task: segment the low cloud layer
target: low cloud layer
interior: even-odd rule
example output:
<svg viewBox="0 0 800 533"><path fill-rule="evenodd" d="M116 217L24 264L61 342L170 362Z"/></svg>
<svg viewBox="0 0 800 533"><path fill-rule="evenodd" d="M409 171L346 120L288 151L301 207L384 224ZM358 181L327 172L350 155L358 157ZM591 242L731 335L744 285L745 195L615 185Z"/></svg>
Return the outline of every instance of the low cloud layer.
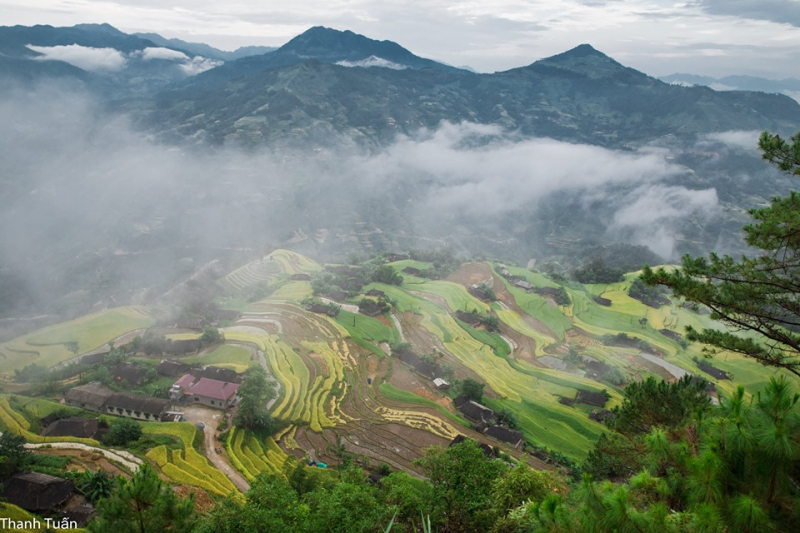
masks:
<svg viewBox="0 0 800 533"><path fill-rule="evenodd" d="M220 65L223 62L199 56L190 57L182 52L161 47L149 47L139 51L135 51L127 55L113 48L95 48L78 45L72 45L48 47L28 45L28 48L43 55L37 57L38 60L53 60L62 61L87 71L98 73L118 72L130 64L130 60L152 61L157 60L173 62L188 76L195 75Z"/></svg>
<svg viewBox="0 0 800 533"><path fill-rule="evenodd" d="M232 147L209 150L161 145L132 128L125 116L108 115L88 97L50 87L0 97L0 174L10 177L0 184L0 267L31 276L30 284L60 295L83 287L106 269L118 277L130 276L132 285L154 283L170 271L229 253L265 253L300 232L309 236L303 250L328 255L381 246L398 249L444 243L474 254L483 251L481 241L493 246L487 253L529 256L547 248L544 240L561 226L553 218L579 218L587 225L587 233L569 236L587 242L628 242L647 245L667 259L676 255L687 224L702 223L717 213L719 203L714 189L682 186L675 181L691 172L669 160L666 148L624 152L545 139L525 139L492 126L447 123L400 139L379 153L362 153L355 149L245 152ZM717 135L713 141L744 146L753 140L749 131Z"/></svg>
<svg viewBox="0 0 800 533"><path fill-rule="evenodd" d="M30 45L26 47L41 54L37 59L42 60L53 60L62 61L91 72L118 71L124 67L127 61L123 53L113 48L93 48L74 44L61 46L47 47Z"/></svg>

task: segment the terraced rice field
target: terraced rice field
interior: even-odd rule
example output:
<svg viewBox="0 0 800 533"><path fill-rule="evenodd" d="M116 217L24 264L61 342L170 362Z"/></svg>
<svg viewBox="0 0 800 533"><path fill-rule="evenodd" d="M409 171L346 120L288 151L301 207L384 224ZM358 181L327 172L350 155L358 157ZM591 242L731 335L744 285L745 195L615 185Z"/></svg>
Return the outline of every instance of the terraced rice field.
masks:
<svg viewBox="0 0 800 533"><path fill-rule="evenodd" d="M283 272L281 264L277 261L262 258L251 262L233 271L218 281L218 284L227 291L233 294L241 294L248 288L260 283L270 284L276 281Z"/></svg>
<svg viewBox="0 0 800 533"><path fill-rule="evenodd" d="M32 363L49 367L76 357L76 354L67 348L67 343L75 342L78 346L78 354L89 352L128 332L152 326L156 321L149 315L149 309L142 307L120 307L85 316L80 318L41 329L14 339L0 345L0 365L4 373L10 373Z"/></svg>
<svg viewBox="0 0 800 533"><path fill-rule="evenodd" d="M238 493L237 489L229 479L193 447L198 431L196 427L186 422L141 422L143 433L147 435L166 435L179 439L184 449L167 449L164 445L151 449L147 454L147 458L157 465L164 474L177 483L187 485L199 487L220 496L226 496L231 493Z"/></svg>
<svg viewBox="0 0 800 533"><path fill-rule="evenodd" d="M277 445L273 439L268 437L263 442L250 433L234 427L228 434L225 445L228 455L233 465L250 481L254 480L261 472L268 472L278 475L284 475L283 467L289 457Z"/></svg>
<svg viewBox="0 0 800 533"><path fill-rule="evenodd" d="M573 303L558 307L548 299L512 286L487 264L471 263L460 277L457 272L442 282L405 275L403 287L370 284L396 303L389 316L369 317L344 311L335 319L306 311L299 302L310 293L309 281L288 281L289 275L319 271L322 266L296 253L278 249L263 261L247 264L219 281L229 293L242 295L255 283L284 283L271 297L247 306L239 322L222 329L227 343L213 352L187 361L225 366L241 371L262 361L281 386L271 409L274 416L288 425L272 439L261 440L236 428L229 433L225 446L232 464L249 480L266 470L280 474L289 457L314 459L336 465L341 446L360 461L385 462L395 468L415 471L413 462L428 445L444 445L460 432L495 445L499 443L472 431L468 423L432 385L429 377L416 374L396 357L387 356L388 346L405 340L417 354L433 354L435 361L451 364L457 378L472 377L487 384L485 402L494 409L506 408L514 413L527 440L561 452L576 459L584 458L604 428L588 418L591 406L568 407L559 403L560 396L574 398L579 390L610 392L609 408L621 400L619 388L562 370L546 368L536 359L545 355L561 359L573 348L630 376L646 376L661 369L640 357L638 347L603 345L603 336L622 333L645 342L669 363L700 374L692 358L701 356L701 346L691 345L686 349L657 330L681 331L685 326L706 327L715 325L708 318L673 304L652 310L626 295L633 276L618 284L565 287ZM53 364L65 358L63 343L74 338L82 347L98 347L112 331L153 323L143 311L131 308L103 320L94 315L9 342L18 350L41 350L35 357ZM150 434L168 434L181 441L182 449L154 448L147 455L171 479L221 495L234 490L232 483L193 448L196 430L189 424L144 424ZM735 382L717 382L722 392L742 383L750 390L763 386L772 373L738 356L722 356L713 365L734 374ZM467 309L496 315L500 322L500 335L455 321L455 311ZM488 305L471 296L464 286L479 278L490 282L502 300ZM0 424L27 435L26 421L0 399ZM539 287L560 286L542 274L508 266L509 270ZM399 271L408 266L423 269L431 264L403 261L391 264ZM598 305L592 298L599 295L612 301L611 307ZM197 334L177 334L171 338L196 338Z"/></svg>

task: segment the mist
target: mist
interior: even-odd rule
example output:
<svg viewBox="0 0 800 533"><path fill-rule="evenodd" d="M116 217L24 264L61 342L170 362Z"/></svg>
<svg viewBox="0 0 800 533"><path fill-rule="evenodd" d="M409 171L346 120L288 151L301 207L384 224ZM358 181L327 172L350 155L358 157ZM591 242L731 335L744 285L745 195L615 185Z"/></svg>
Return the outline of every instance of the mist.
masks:
<svg viewBox="0 0 800 533"><path fill-rule="evenodd" d="M437 128L401 137L385 148L368 152L343 141L342 148L300 147L280 150L168 145L137 129L131 117L109 111L84 92L51 86L5 93L0 100L1 201L0 271L26 289L26 299L43 303L76 297L84 307L113 302L146 303L214 259L229 269L278 247L289 247L323 260L342 260L347 253L449 246L467 255L483 254L520 260L566 253L552 244L554 236L587 245L618 241L646 245L667 260L683 252L687 229L710 222L722 212L717 190L700 182L694 172L675 159L675 148L649 146L633 151L620 151L541 138L525 138L494 126L443 123ZM744 144L742 136L729 135L713 141ZM564 219L575 223L566 234Z"/></svg>

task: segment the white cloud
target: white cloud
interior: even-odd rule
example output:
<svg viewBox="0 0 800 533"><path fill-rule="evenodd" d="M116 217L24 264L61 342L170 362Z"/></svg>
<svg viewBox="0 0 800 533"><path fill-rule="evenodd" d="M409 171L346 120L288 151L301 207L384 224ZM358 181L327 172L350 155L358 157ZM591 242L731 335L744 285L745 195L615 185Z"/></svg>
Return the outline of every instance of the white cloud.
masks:
<svg viewBox="0 0 800 533"><path fill-rule="evenodd" d="M373 55L368 58L358 61L340 61L335 64L346 67L360 67L364 68L377 67L387 68L395 70L403 70L409 67L405 65L399 64Z"/></svg>
<svg viewBox="0 0 800 533"><path fill-rule="evenodd" d="M42 60L56 60L66 62L84 70L95 72L102 71L116 71L122 69L125 65L127 60L121 52L112 48L93 48L74 45L47 47L27 45L28 48L41 54L37 59Z"/></svg>
<svg viewBox="0 0 800 533"><path fill-rule="evenodd" d="M180 68L189 76L195 75L223 64L223 62L199 56L195 56L188 61L180 65Z"/></svg>
<svg viewBox="0 0 800 533"><path fill-rule="evenodd" d="M718 212L719 207L716 189L690 190L684 187L656 184L639 187L616 201L622 206L614 215L613 221L608 230L608 234L621 234L630 242L647 246L664 258L674 258L676 242L681 237L679 228L684 224L698 219L707 220Z"/></svg>
<svg viewBox="0 0 800 533"><path fill-rule="evenodd" d="M179 51L169 49L160 47L149 47L142 50L141 55L142 59L146 61L149 60L168 60L186 62L191 59L185 54Z"/></svg>
<svg viewBox="0 0 800 533"><path fill-rule="evenodd" d="M213 68L222 64L224 62L198 56L195 56L191 58L182 52L160 47L150 47L135 53L145 61L154 60L161 60L172 61L178 64L179 68L187 75L192 76Z"/></svg>
<svg viewBox="0 0 800 533"><path fill-rule="evenodd" d="M700 145L703 141L707 141L720 143L735 149L750 152L757 152L757 142L760 135L760 131L748 131L735 130L723 132L707 134L702 137Z"/></svg>

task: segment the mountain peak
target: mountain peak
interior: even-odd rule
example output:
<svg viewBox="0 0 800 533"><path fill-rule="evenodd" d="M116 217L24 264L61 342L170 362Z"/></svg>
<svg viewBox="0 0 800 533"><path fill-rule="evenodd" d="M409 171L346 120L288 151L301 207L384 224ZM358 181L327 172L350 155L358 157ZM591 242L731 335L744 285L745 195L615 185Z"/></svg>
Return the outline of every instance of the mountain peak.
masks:
<svg viewBox="0 0 800 533"><path fill-rule="evenodd" d="M86 23L82 24L78 24L73 26L76 30L77 29L90 32L101 33L117 36L127 36L127 35L108 23Z"/></svg>
<svg viewBox="0 0 800 533"><path fill-rule="evenodd" d="M560 54L544 59L546 61L559 61L583 58L599 58L613 61L613 59L593 47L589 44L580 44L574 48Z"/></svg>
<svg viewBox="0 0 800 533"><path fill-rule="evenodd" d="M321 26L314 26L291 40L279 49L280 52L291 52L301 55L323 59L329 57L347 55L346 59L362 59L371 55L383 56L380 54L400 55L411 57L415 57L412 53L392 41L377 41L348 30L342 31Z"/></svg>
<svg viewBox="0 0 800 533"><path fill-rule="evenodd" d="M373 58L415 69L422 69L431 68L439 70L455 71L459 70L416 55L393 41L385 40L381 41L372 39L348 30L343 31L316 25L291 40L275 52L275 57L286 56L292 56L302 58L313 58L328 63L351 62L359 62Z"/></svg>

